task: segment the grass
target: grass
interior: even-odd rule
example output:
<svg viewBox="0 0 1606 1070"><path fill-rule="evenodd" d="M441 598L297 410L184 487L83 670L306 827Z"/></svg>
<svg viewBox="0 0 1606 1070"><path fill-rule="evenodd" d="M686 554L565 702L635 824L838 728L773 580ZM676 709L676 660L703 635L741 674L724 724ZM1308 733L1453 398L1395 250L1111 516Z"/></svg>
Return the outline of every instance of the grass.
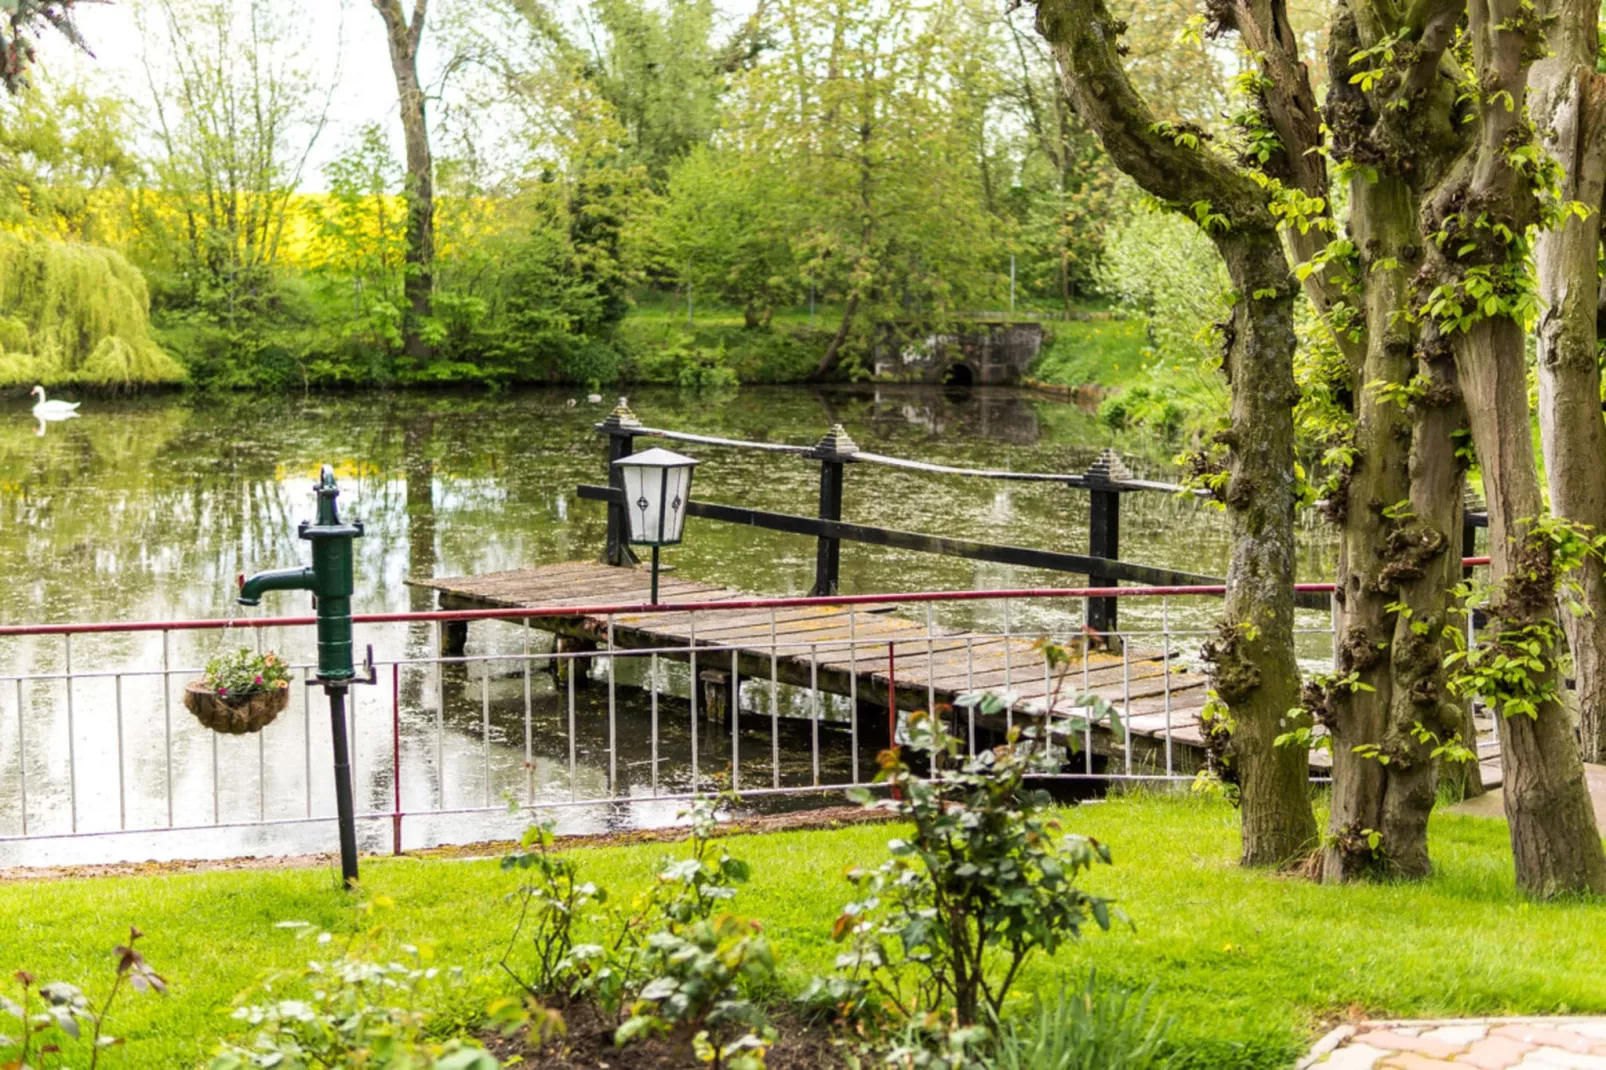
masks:
<svg viewBox="0 0 1606 1070"><path fill-rule="evenodd" d="M1096 873L1089 887L1119 898L1137 928L1093 935L1050 960L1036 961L1021 980L1025 993L1050 993L1094 964L1102 974L1140 987L1154 982L1190 1066L1232 1068L1285 1067L1328 1022L1351 1013L1385 1016L1443 1016L1606 1011L1598 965L1606 937L1606 912L1588 902L1530 903L1514 892L1505 825L1495 820L1437 815L1431 828L1438 873L1425 883L1331 888L1236 867L1237 813L1223 804L1194 798L1139 796L1069 811L1066 825L1112 843L1117 863ZM113 1013L128 1046L107 1061L110 1066L185 1067L202 1060L215 1037L233 1027L225 1013L234 997L268 971L297 968L318 951L274 924L294 918L340 931L352 927L349 901L326 870L257 870L0 885L0 968L83 982L97 996L110 976L111 950L133 922L147 932L146 957L173 982L170 997L132 996ZM365 862L365 888L398 904L387 923L395 940L431 944L440 962L464 966L468 979L451 1010L466 1019L509 986L494 968L512 921L502 898L512 883L493 861L400 860ZM736 907L763 920L790 988L829 966L836 949L826 934L848 887L826 876L884 856L885 826L743 838L732 846L756 871ZM664 846L587 849L583 872L618 895L647 881Z"/></svg>
<svg viewBox="0 0 1606 1070"><path fill-rule="evenodd" d="M1141 318L1055 322L1048 325L1053 338L1031 367L1030 377L1046 383L1068 386L1094 385L1110 389L1121 389L1143 381L1147 377L1146 330Z"/></svg>

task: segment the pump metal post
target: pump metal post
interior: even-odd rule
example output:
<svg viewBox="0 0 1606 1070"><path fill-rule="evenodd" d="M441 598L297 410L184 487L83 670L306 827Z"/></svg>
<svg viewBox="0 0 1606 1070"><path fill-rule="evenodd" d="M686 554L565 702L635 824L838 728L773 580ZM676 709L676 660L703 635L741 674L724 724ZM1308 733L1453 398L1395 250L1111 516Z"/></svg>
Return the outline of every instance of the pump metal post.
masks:
<svg viewBox="0 0 1606 1070"><path fill-rule="evenodd" d="M331 466L321 467L316 523L301 522L298 535L312 544L312 566L261 572L249 578L241 577L238 601L243 605L258 605L263 592L271 590L307 590L313 594L317 620L318 652L318 677L329 699L337 808L343 879L348 888L356 882L358 873L354 810L346 719L346 692L353 683L372 681L357 678L352 661L351 597L354 590L352 540L364 534L361 522L344 524L339 520L336 502L339 493Z"/></svg>

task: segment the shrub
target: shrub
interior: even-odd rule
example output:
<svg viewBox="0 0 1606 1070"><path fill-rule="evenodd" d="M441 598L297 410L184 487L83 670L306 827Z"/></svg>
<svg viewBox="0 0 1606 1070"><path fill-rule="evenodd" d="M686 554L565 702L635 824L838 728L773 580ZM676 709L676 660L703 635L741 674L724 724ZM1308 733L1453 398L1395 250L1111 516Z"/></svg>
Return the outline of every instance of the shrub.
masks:
<svg viewBox="0 0 1606 1070"><path fill-rule="evenodd" d="M1077 888L1076 877L1096 863L1110 863L1109 847L1089 838L1061 833L1047 792L1027 787L1025 777L1057 760L1048 729L1069 662L1063 650L1045 646L1045 657L1059 670L1059 682L1040 721L1026 730L1017 722L1004 745L954 765L962 743L944 731L938 719L922 712L910 716L907 747L923 757L933 775L917 777L898 748L881 753L878 780L890 787L892 798L874 801L861 789L856 795L865 805L891 811L912 828L910 838L888 841L891 858L874 868L858 868L848 874L858 894L837 919L832 936L848 946L838 959L839 977L817 983L804 998L835 1003L847 1018L889 1011L905 1021L937 1008L952 1007L961 1028L998 1016L1023 964L1038 951L1052 953L1068 939L1077 939L1088 919L1108 930L1113 915L1108 901ZM1104 706L1082 716L1058 719L1072 741L1086 721L1114 715ZM994 697L966 696L961 700L991 710L1000 704Z"/></svg>
<svg viewBox="0 0 1606 1070"><path fill-rule="evenodd" d="M209 1070L245 1070L249 1068L283 1068L287 1070L332 1070L358 1066L379 1070L497 1070L501 1063L468 1038L439 1036L429 1011L431 997L442 984L461 980L461 971L430 966L431 952L426 948L406 948L404 961L381 961L377 927L351 939L340 959L312 963L297 975L271 977L260 985L265 1000L236 1008L233 1017L256 1031L249 1047L225 1042L211 1061ZM283 922L279 927L297 930L304 935L314 932L305 922ZM390 904L378 898L362 907L365 913ZM319 933L320 944L332 942L331 934Z"/></svg>
<svg viewBox="0 0 1606 1070"><path fill-rule="evenodd" d="M1092 970L1079 991L1061 991L1052 1003L1039 1002L1024 1020L1007 1022L1001 1027L994 1050L985 1061L989 1070L1161 1070L1169 1065L1168 1037L1175 1020L1162 1014L1153 1006L1153 986L1139 996L1129 989L1102 982Z"/></svg>
<svg viewBox="0 0 1606 1070"><path fill-rule="evenodd" d="M518 889L509 897L519 902L519 919L500 965L531 996L539 999L557 995L571 995L578 979L577 964L573 956L573 924L581 909L606 902L606 891L589 882L579 882L577 862L553 850L553 824L548 822L529 828L521 839L519 848L502 859L502 869L526 873ZM511 964L514 952L527 928L533 955L533 974L523 975Z"/></svg>
<svg viewBox="0 0 1606 1070"><path fill-rule="evenodd" d="M20 1004L0 995L0 1021L15 1019L19 1037L0 1034L0 1057L10 1056L0 1066L22 1070L42 1065L46 1056L54 1055L57 1066L77 1065L95 1069L102 1052L123 1042L104 1032L109 1012L125 984L138 992L151 991L166 994L166 981L147 964L135 945L143 934L131 926L128 944L114 948L117 964L113 984L98 1009L75 985L58 981L36 986L34 976L21 969L13 976L22 989ZM82 1049L86 1057L68 1063L75 1049Z"/></svg>

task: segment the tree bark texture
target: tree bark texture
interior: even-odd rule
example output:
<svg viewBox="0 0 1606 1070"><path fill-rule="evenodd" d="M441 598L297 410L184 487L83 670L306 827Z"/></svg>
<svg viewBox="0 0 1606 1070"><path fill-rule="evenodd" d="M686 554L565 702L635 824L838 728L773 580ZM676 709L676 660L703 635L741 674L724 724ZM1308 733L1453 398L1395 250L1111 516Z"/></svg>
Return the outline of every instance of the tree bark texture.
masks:
<svg viewBox="0 0 1606 1070"><path fill-rule="evenodd" d="M1308 757L1301 748L1275 747L1285 713L1297 702L1299 677L1293 646L1294 518L1295 499L1293 407L1298 395L1293 373L1295 288L1264 191L1252 178L1218 156L1164 130L1128 81L1117 51L1124 24L1112 17L1103 0L1038 0L1037 28L1052 47L1073 104L1119 167L1156 198L1184 208L1203 202L1222 221L1206 229L1222 254L1238 297L1224 329L1224 367L1232 392L1229 426L1217 436L1229 452L1225 498L1231 525L1231 550L1223 624L1207 649L1215 692L1228 708L1232 724L1231 752L1239 777L1245 865L1278 865L1304 858L1319 840L1307 788Z"/></svg>
<svg viewBox="0 0 1606 1070"><path fill-rule="evenodd" d="M424 322L432 315L434 244L434 209L432 157L429 143L424 94L417 73L417 54L425 23L428 0L415 0L410 23L403 10L401 0L371 0L385 24L392 67L397 89L399 112L403 128L406 157L406 208L404 297L408 308L403 327L404 354L415 363L426 361L433 351L423 334Z"/></svg>
<svg viewBox="0 0 1606 1070"><path fill-rule="evenodd" d="M1539 204L1528 173L1513 166L1512 149L1529 142L1526 83L1532 58L1543 54L1542 23L1521 0L1469 0L1466 23L1479 98L1472 102L1475 133L1423 207L1423 233L1445 236L1429 243L1423 282L1462 287L1481 269L1496 279L1525 269L1516 237L1537 221ZM1549 543L1529 537L1533 524L1545 515L1530 432L1523 326L1504 307L1461 323L1449 335L1488 501L1493 598L1489 606L1492 641L1556 622L1555 585ZM1530 894L1544 896L1567 892L1606 892L1606 861L1567 713L1559 701L1540 702L1535 714L1500 717L1505 800L1518 886ZM1558 684L1554 659L1547 654L1544 668L1529 671L1532 684L1544 690Z"/></svg>
<svg viewBox="0 0 1606 1070"><path fill-rule="evenodd" d="M1329 684L1307 684L1304 708L1329 729L1333 741L1334 787L1322 864L1323 879L1333 883L1367 875L1424 876L1431 870L1426 825L1436 798L1435 740L1447 742L1464 733L1466 711L1450 697L1443 668L1443 630L1449 618L1450 590L1459 580L1462 473L1453 438L1465 418L1447 348L1430 329L1426 344L1410 313L1415 300L1409 283L1422 258L1418 221L1420 181L1438 169L1433 140L1398 135L1387 128L1413 108L1417 126L1452 122L1445 94L1419 93L1396 107L1404 76L1364 92L1353 78L1351 58L1377 40L1364 35L1399 32L1383 14L1339 8L1329 40L1330 88L1327 107L1333 157L1351 164L1349 236L1355 248L1353 315L1363 341L1359 353L1350 353L1350 392L1354 400L1353 456L1327 506L1340 531L1334 676Z"/></svg>
<svg viewBox="0 0 1606 1070"><path fill-rule="evenodd" d="M1600 208L1606 188L1606 77L1596 73L1598 5L1572 0L1553 0L1538 7L1555 20L1546 36L1550 54L1535 61L1529 77L1532 114L1544 148L1563 167L1561 198L1595 208L1586 219L1569 213L1560 227L1539 231L1535 251L1540 296L1545 306L1538 327L1539 421L1552 509L1560 517L1606 532L1606 430L1600 407L1601 380L1597 356L1598 258L1601 236ZM1601 560L1590 559L1574 578L1582 587L1588 614L1562 613L1577 684L1580 748L1585 762L1606 763L1606 578Z"/></svg>

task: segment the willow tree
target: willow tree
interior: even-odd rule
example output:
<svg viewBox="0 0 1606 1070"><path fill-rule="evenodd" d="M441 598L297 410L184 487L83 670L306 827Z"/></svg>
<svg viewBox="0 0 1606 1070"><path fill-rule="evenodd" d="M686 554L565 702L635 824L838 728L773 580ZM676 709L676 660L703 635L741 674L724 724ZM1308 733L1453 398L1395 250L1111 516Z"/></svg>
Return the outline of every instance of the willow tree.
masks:
<svg viewBox="0 0 1606 1070"><path fill-rule="evenodd" d="M1227 708L1242 809L1244 863L1254 865L1283 864L1307 854L1318 839L1306 783L1308 758L1302 747L1276 747L1285 713L1297 703L1299 677L1293 643L1296 485L1293 410L1299 396L1294 376L1294 304L1297 292L1262 178L1208 149L1195 126L1161 122L1128 78L1123 61L1125 24L1112 16L1103 0L1037 0L1037 28L1051 46L1079 116L1098 135L1114 163L1153 196L1196 220L1218 246L1235 291L1231 317L1223 326L1223 369L1232 390L1229 424L1214 437L1225 457L1217 485L1231 520L1231 548L1223 622L1206 649L1214 691ZM1256 22L1266 38L1276 31Z"/></svg>
<svg viewBox="0 0 1606 1070"><path fill-rule="evenodd" d="M1606 76L1597 72L1599 4L1572 0L1554 0L1537 5L1548 22L1546 54L1535 62L1530 73L1531 111L1546 151L1562 167L1560 198L1588 209L1566 212L1559 225L1542 229L1534 242L1539 294L1544 306L1538 325L1539 423L1552 508L1559 515L1601 533L1606 529L1606 427L1600 413L1601 379L1598 360L1598 260L1601 244L1601 209L1606 190ZM1575 577L1588 612L1563 614L1576 677L1581 751L1585 762L1606 763L1606 566L1598 557L1585 557Z"/></svg>
<svg viewBox="0 0 1606 1070"><path fill-rule="evenodd" d="M1421 220L1427 253L1417 278L1426 291L1425 312L1450 341L1488 500L1491 556L1490 628L1458 674L1464 688L1477 692L1500 713L1505 803L1519 887L1532 894L1606 890L1606 862L1568 715L1561 698L1557 662L1562 640L1556 607L1558 574L1578 564L1590 551L1576 527L1547 517L1533 452L1524 335L1537 304L1529 264L1531 227L1555 227L1569 207L1557 194L1558 171L1539 146L1527 111L1529 67L1546 52L1545 20L1528 0L1467 0L1460 83L1470 105L1464 145L1423 202Z"/></svg>

